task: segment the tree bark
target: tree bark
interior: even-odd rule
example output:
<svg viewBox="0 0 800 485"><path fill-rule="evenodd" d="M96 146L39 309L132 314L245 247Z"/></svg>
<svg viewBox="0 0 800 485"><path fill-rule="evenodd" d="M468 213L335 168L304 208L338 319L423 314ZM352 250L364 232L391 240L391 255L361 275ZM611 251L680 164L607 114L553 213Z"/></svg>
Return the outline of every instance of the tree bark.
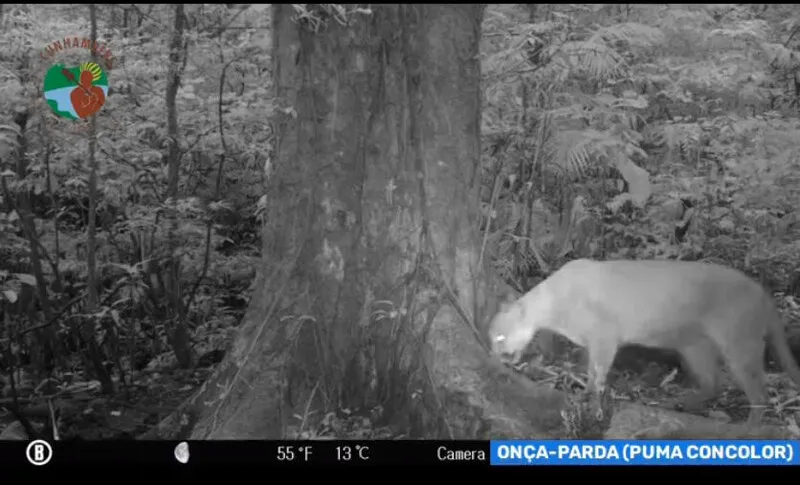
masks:
<svg viewBox="0 0 800 485"><path fill-rule="evenodd" d="M170 205L168 213L169 227L167 236L169 249L168 261L163 269L166 289L171 308L171 321L168 327L169 342L174 352L179 366L185 369L192 367L195 357L186 320L186 308L183 301L183 288L181 284L181 271L179 259L176 255L178 248L178 217L177 207L179 195L179 185L181 153L179 134L177 99L186 53L184 47L184 24L185 12L183 4L174 4L173 30L170 41L168 80L165 99L167 111L167 132L169 143L167 156L168 170L168 182L167 197Z"/></svg>
<svg viewBox="0 0 800 485"><path fill-rule="evenodd" d="M97 170L96 149L97 143L96 116L92 116L90 120L89 149L89 178L88 182L89 200L87 236L87 314L91 315L98 310L99 302L96 262L96 219L97 193ZM87 347L88 359L100 383L103 394L113 394L115 387L110 375L104 366L101 351L96 342L93 321L79 321L79 332ZM97 33L97 14L95 4L89 4L91 31L90 36L92 45L96 45ZM97 62L97 52L92 49L92 61ZM47 322L51 318L46 314Z"/></svg>
<svg viewBox="0 0 800 485"><path fill-rule="evenodd" d="M267 189L269 222L264 234L263 262L250 308L233 345L217 371L183 409L184 422L176 415L147 437L170 435L169 430L192 428L191 439L296 438L315 426L312 417L343 409L380 410L383 420L403 423L412 436L451 438L551 435L560 427L561 396L508 373L497 361L489 360L483 341L483 323L494 310L497 285L491 272L484 271L479 218L480 162L480 74L478 48L483 7L475 5L375 5L371 15L355 14L346 21L318 9L310 13L321 21L292 20L296 12L290 5L274 5L274 63L279 106L277 160Z"/></svg>

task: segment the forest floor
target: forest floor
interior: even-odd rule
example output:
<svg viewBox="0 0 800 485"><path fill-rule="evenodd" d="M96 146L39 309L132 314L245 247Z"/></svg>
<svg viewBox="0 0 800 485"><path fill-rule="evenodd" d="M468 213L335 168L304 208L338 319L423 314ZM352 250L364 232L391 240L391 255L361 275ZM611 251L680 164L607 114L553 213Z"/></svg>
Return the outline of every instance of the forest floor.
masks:
<svg viewBox="0 0 800 485"><path fill-rule="evenodd" d="M698 391L691 379L676 365L663 362L641 360L635 363L636 357L629 357L613 368L609 376L611 397L616 403L627 402L673 410L682 410L675 405ZM764 424L797 428L795 417L800 410L800 395L797 387L778 365L767 370L767 382L770 404L763 418ZM586 383L585 365L579 357L554 364L545 365L535 362L522 366L520 371L535 381L569 393L574 399L579 400ZM726 369L722 369L720 394L706 405L703 416L723 422L743 422L747 420L749 410L747 397L738 387ZM800 429L795 430L800 434Z"/></svg>
<svg viewBox="0 0 800 485"><path fill-rule="evenodd" d="M97 382L75 383L54 395L44 396L26 395L24 385L19 394L26 415L35 427L42 429L50 414L50 404L57 410L59 439L131 439L143 433L171 413L195 392L213 370L213 366L187 371L174 369L146 370L138 373L131 384L120 386L119 392L110 397L102 396ZM695 391L682 372L663 363L649 362L635 372L624 370L612 370L612 395L614 400L634 402L646 405L669 407L671 403ZM368 416L341 412L325 418L319 429L304 432L302 438L325 437L375 439L402 438L402 433L386 429L376 429ZM523 372L541 384L552 386L576 395L580 393L587 378L580 365L568 360L560 364L543 365L531 364L524 367ZM765 422L781 426L791 425L792 415L800 410L800 396L785 374L769 373L768 378L772 406L765 416ZM707 417L723 421L741 421L747 419L747 398L729 380L720 396L709 404ZM0 412L0 429L5 428L14 418L8 413Z"/></svg>
<svg viewBox="0 0 800 485"><path fill-rule="evenodd" d="M118 390L113 396L102 396L98 381L82 379L78 374L61 376L62 380L37 381L22 374L17 376L17 396L24 413L36 429L41 429L56 416L59 439L131 439L145 432L171 413L197 390L213 371L222 355L191 370L179 370L169 352L152 360L145 369L127 376L125 386L117 382ZM646 349L642 352L620 352L609 379L612 398L618 402L631 402L674 409L674 403L695 390L674 356L665 356ZM546 360L540 355L517 369L541 385L549 385L577 397L581 395L586 381L585 353L562 339L560 355ZM323 417L316 429L294 430L292 438L343 438L382 439L403 438L404 431L376 426L370 412L361 413L343 410ZM793 417L800 409L800 393L779 366L769 365L768 384L771 402L764 422L780 426L798 427ZM723 421L743 421L748 416L747 399L725 372L724 390L718 398L708 404L706 416ZM0 399L0 432L14 421L14 417L3 409L2 403L11 400L6 387ZM790 327L790 339L796 358L800 358L800 325Z"/></svg>
<svg viewBox="0 0 800 485"><path fill-rule="evenodd" d="M36 429L44 429L47 422L52 422L51 414L57 416L59 440L76 439L92 440L101 439L131 439L144 432L175 410L181 403L192 395L213 371L213 366L186 371L175 369L149 369L138 372L124 385L116 381L119 390L112 396L104 396L100 391L100 384L96 381L86 381L76 378L69 383L52 383L51 390L45 390L40 383L35 390L25 381L24 372L18 390L18 398L24 414ZM15 417L0 408L0 429L5 428ZM10 401L12 397L3 397Z"/></svg>

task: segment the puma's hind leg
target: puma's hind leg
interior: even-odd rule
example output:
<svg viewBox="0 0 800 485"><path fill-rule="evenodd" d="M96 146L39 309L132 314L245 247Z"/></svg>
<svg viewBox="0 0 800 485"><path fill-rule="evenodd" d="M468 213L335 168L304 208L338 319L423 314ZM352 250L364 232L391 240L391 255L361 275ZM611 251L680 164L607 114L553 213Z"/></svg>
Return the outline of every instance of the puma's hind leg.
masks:
<svg viewBox="0 0 800 485"><path fill-rule="evenodd" d="M747 422L749 426L760 424L765 410L769 402L765 383L766 379L763 359L765 348L764 338L754 338L747 340L743 340L735 345L725 347L722 351L731 372L749 401L750 410Z"/></svg>
<svg viewBox="0 0 800 485"><path fill-rule="evenodd" d="M693 378L698 388L697 392L681 399L679 403L686 412L698 414L705 410L708 402L719 394L720 388L719 376L720 372L720 352L710 339L701 338L682 346L679 350L689 375Z"/></svg>

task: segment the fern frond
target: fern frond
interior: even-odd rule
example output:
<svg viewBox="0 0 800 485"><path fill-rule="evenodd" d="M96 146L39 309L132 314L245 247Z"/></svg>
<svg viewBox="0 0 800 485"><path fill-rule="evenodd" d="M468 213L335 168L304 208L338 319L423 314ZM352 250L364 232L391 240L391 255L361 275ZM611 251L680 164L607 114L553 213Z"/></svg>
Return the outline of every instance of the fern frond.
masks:
<svg viewBox="0 0 800 485"><path fill-rule="evenodd" d="M565 58L574 70L588 73L592 79L603 80L616 77L623 73L622 65L624 61L623 57L601 39L594 37L588 40L568 42L561 47Z"/></svg>
<svg viewBox="0 0 800 485"><path fill-rule="evenodd" d="M692 26L699 29L705 26L713 25L716 23L714 19L706 6L697 6L700 8L694 8L690 5L687 5L687 8L679 8L681 9L670 8L664 12L663 21L663 25L674 26Z"/></svg>
<svg viewBox="0 0 800 485"><path fill-rule="evenodd" d="M569 174L573 176L583 176L593 159L597 159L592 155L597 155L596 148L605 141L608 141L608 137L603 133L591 129L589 130L564 130L558 134L559 143L555 159L555 162Z"/></svg>
<svg viewBox="0 0 800 485"><path fill-rule="evenodd" d="M713 42L720 39L725 39L736 42L745 41L761 43L767 38L770 31L769 25L764 20L747 20L738 22L735 27L729 28L724 28L712 29L706 36L707 40Z"/></svg>
<svg viewBox="0 0 800 485"><path fill-rule="evenodd" d="M664 141L668 148L684 150L695 147L700 143L703 131L699 124L695 123L676 123L663 126Z"/></svg>
<svg viewBox="0 0 800 485"><path fill-rule="evenodd" d="M659 44L664 41L665 37L662 31L657 28L637 23L629 22L614 25L598 29L594 34L590 40L596 42L601 39L609 44L621 42L633 48L648 48Z"/></svg>
<svg viewBox="0 0 800 485"><path fill-rule="evenodd" d="M800 64L800 57L797 52L779 43L763 43L762 47L767 57L768 62L774 63L776 68L781 69L790 69L798 67Z"/></svg>
<svg viewBox="0 0 800 485"><path fill-rule="evenodd" d="M611 101L610 106L615 109L622 110L639 110L646 109L649 104L647 98L627 90L623 95L623 97L616 97Z"/></svg>

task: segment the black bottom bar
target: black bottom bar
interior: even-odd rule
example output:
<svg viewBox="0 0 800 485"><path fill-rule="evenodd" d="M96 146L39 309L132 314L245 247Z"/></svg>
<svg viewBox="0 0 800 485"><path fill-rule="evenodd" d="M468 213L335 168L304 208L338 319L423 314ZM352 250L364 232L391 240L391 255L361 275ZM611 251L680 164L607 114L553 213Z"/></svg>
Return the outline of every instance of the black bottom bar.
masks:
<svg viewBox="0 0 800 485"><path fill-rule="evenodd" d="M719 466L702 467L658 466L490 466L490 445L488 441L338 441L189 441L180 443L172 441L79 441L47 443L41 442L0 442L0 476L6 481L18 473L26 479L35 475L63 480L68 475L86 475L87 470L107 469L116 476L172 476L209 478L218 475L224 480L229 480L231 471L262 470L288 467L299 473L332 473L338 470L353 473L362 470L374 474L374 467L393 468L391 476L407 471L418 475L420 468L448 468L448 478L464 472L465 476L490 475L520 475L542 479L549 473L559 481L568 476L590 474L587 478L595 479L599 474L633 476L637 474L651 476L676 475L702 476L719 481L726 473L741 478L748 473L762 481L773 474L796 474L799 467ZM176 446L188 448L188 458L181 462L176 457ZM37 466L34 462L45 462Z"/></svg>

